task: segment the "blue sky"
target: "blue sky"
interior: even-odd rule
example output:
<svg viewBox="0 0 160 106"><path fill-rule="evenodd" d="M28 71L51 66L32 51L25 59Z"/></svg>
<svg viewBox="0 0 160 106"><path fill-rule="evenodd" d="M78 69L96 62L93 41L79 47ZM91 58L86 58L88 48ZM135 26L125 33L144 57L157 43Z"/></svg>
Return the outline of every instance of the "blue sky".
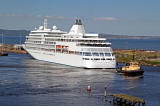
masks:
<svg viewBox="0 0 160 106"><path fill-rule="evenodd" d="M45 17L48 17L49 26L51 27L55 25L61 29L68 31L74 22L75 18L81 18L87 32L107 33L112 34L135 35L148 35L152 36L153 35L160 36L160 0L0 0L0 29L24 29L31 30L40 25Z"/></svg>

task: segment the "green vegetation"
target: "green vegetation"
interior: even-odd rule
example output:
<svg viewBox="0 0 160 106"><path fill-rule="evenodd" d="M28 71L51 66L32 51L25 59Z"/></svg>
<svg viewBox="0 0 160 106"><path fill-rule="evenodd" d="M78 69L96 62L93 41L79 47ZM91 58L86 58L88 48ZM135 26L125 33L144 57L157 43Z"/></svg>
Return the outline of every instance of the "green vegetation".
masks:
<svg viewBox="0 0 160 106"><path fill-rule="evenodd" d="M160 66L160 51L152 51L136 50L114 50L114 52L116 56L117 62L127 63L131 61L133 57L134 54L135 58L135 61L139 62L141 66L142 65L149 65L156 66Z"/></svg>
<svg viewBox="0 0 160 106"><path fill-rule="evenodd" d="M150 61L144 60L144 62L145 62L152 65L159 65L160 63L160 61Z"/></svg>

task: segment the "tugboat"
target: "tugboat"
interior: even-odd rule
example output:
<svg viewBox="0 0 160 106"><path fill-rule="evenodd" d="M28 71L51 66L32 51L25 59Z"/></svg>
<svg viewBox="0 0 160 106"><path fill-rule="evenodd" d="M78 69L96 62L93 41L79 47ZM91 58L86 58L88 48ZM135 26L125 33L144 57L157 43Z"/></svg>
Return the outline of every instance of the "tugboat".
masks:
<svg viewBox="0 0 160 106"><path fill-rule="evenodd" d="M134 54L133 56L133 60L130 62L125 65L127 66L124 66L119 69L117 69L118 74L119 73L122 73L126 75L134 76L139 75L143 75L144 71L140 68L140 66L138 62L134 61Z"/></svg>

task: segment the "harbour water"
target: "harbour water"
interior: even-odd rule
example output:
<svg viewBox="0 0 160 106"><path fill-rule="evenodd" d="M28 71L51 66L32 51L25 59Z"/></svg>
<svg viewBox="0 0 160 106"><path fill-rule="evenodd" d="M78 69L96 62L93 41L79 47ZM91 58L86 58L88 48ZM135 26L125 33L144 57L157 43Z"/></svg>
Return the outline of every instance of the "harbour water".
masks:
<svg viewBox="0 0 160 106"><path fill-rule="evenodd" d="M40 61L34 59L28 55L22 54L9 53L9 57L0 57L0 105L3 106L115 106L104 100L104 87L107 87L107 94L116 93L123 93L142 98L146 101L146 106L158 106L160 103L160 84L159 80L160 76L160 67L142 66L145 71L143 76L129 77L121 75L116 73L114 69L113 70L103 69L85 69L72 67ZM91 93L87 92L87 87L89 84L91 87ZM110 96L106 100L111 100Z"/></svg>
<svg viewBox="0 0 160 106"><path fill-rule="evenodd" d="M112 48L117 49L135 49L150 50L160 50L160 45L159 47L160 43L160 38L152 38L148 39L108 39L112 44Z"/></svg>
<svg viewBox="0 0 160 106"><path fill-rule="evenodd" d="M116 93L123 93L127 94L141 98L145 100L147 106L158 106L160 103L160 84L159 80L160 76L160 67L142 66L145 72L143 76L129 77L121 75L116 73L114 69L85 69L72 67L40 61L34 59L30 56L25 54L21 54L9 53L9 56L3 57L2 55L0 58L0 106L115 106L104 100L104 87L107 87L107 94ZM114 49L137 49L156 50L160 50L160 39L109 39ZM4 38L6 44L16 44L23 43L25 39L24 37L14 36L5 36ZM91 91L89 94L87 91L87 87L89 84L91 87ZM106 100L112 100L109 96Z"/></svg>

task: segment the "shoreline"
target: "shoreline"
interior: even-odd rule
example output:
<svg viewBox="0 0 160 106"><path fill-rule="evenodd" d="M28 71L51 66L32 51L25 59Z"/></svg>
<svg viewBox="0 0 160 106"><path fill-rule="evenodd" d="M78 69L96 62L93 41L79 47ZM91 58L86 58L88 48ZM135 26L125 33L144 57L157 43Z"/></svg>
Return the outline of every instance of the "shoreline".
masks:
<svg viewBox="0 0 160 106"><path fill-rule="evenodd" d="M143 50L127 49L115 49L113 50L116 57L117 63L127 63L131 61L132 61L133 56L134 54L135 60L135 61L139 62L140 65L147 66L160 66L160 51L147 50Z"/></svg>

